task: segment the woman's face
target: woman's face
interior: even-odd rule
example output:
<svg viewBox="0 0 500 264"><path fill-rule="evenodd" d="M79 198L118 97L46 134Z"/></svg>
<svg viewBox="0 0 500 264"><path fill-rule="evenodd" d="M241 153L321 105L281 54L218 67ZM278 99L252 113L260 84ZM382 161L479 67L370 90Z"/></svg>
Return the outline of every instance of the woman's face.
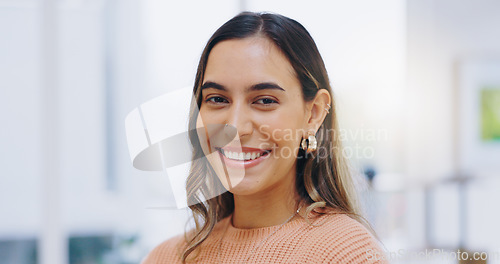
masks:
<svg viewBox="0 0 500 264"><path fill-rule="evenodd" d="M197 126L221 125L211 131L205 131L206 135L199 135L202 142L206 140L205 148L209 148L212 155L206 156L226 189L236 195L250 195L280 190L294 186L297 154L301 138L307 133L308 104L304 102L299 81L291 64L278 48L268 39L261 37L251 37L242 39L228 40L216 44L209 55L201 90L202 101ZM221 137L227 140L214 140Z"/></svg>

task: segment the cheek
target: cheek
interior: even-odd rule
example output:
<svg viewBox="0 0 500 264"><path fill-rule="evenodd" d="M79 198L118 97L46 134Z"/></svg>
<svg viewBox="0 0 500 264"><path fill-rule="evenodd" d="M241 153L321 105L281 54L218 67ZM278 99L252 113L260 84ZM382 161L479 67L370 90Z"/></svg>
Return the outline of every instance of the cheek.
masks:
<svg viewBox="0 0 500 264"><path fill-rule="evenodd" d="M265 131L269 138L277 144L285 146L298 145L304 133L303 122L304 116L293 109L290 109L286 111L279 111L282 112L266 120L265 124L267 124Z"/></svg>
<svg viewBox="0 0 500 264"><path fill-rule="evenodd" d="M266 142L271 142L275 147L275 151L274 156L277 158L289 158L296 157L298 152L299 147L302 133L303 133L302 129L296 127L292 128L289 123L281 121L281 123L272 123L272 126L267 126L265 130L260 131L268 137L264 138Z"/></svg>
<svg viewBox="0 0 500 264"><path fill-rule="evenodd" d="M208 124L215 123L217 120L218 114L211 111L202 105L200 108L199 114L199 118L201 119L203 123Z"/></svg>

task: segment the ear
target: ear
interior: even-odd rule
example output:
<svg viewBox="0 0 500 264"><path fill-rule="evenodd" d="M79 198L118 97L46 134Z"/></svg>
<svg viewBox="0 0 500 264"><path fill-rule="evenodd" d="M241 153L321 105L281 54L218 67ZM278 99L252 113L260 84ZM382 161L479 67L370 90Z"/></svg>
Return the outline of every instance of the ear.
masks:
<svg viewBox="0 0 500 264"><path fill-rule="evenodd" d="M331 97L329 92L325 89L320 89L313 100L307 103L308 107L307 106L308 111L307 126L307 130L316 133L326 117L329 111L333 111L330 106L331 106Z"/></svg>

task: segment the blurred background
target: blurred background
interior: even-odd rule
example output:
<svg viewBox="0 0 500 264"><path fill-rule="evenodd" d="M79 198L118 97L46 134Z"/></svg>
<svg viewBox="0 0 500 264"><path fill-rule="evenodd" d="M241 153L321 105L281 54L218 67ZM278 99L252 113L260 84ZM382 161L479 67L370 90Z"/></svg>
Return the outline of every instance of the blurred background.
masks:
<svg viewBox="0 0 500 264"><path fill-rule="evenodd" d="M365 175L370 187L361 192L366 202L365 211L394 263L500 263L500 90L500 0L373 0L333 1L196 0L178 1L154 0L0 0L0 264L43 264L138 263L153 247L169 237L183 232L188 215L186 210L164 209L176 207L168 178L163 172L144 172L133 168L128 151L124 126L126 115L142 103L169 92L192 85L198 60L206 41L220 25L243 10L277 12L295 19L305 26L316 41L327 67L336 98L347 151L356 169ZM489 258L473 262L460 262L459 252L484 252Z"/></svg>

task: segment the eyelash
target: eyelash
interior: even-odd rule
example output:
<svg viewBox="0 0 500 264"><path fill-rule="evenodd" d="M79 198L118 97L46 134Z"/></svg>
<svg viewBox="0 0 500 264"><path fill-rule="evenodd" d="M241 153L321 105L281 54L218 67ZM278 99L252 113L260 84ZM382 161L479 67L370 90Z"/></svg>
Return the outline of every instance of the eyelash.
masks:
<svg viewBox="0 0 500 264"><path fill-rule="evenodd" d="M261 98L256 101L267 100L271 101L272 102L267 104L261 103L264 105L268 105L275 104L279 103L275 100L270 98Z"/></svg>
<svg viewBox="0 0 500 264"><path fill-rule="evenodd" d="M219 104L223 102L215 102L211 100L213 99L219 99L219 98L226 101L227 103L227 100L222 97L218 96L212 96L214 97L210 97L205 100L205 102L210 103Z"/></svg>
<svg viewBox="0 0 500 264"><path fill-rule="evenodd" d="M205 100L206 103L218 104L227 103L227 101L226 99L222 97L218 96L212 96L214 97L210 97ZM261 98L257 100L255 102L262 101L261 105L268 106L272 104L275 104L279 103L275 100L271 98ZM226 101L226 102L217 102L213 101L216 99L221 99ZM263 102L265 101L263 100L269 100L267 104ZM270 101L272 102L269 102Z"/></svg>

